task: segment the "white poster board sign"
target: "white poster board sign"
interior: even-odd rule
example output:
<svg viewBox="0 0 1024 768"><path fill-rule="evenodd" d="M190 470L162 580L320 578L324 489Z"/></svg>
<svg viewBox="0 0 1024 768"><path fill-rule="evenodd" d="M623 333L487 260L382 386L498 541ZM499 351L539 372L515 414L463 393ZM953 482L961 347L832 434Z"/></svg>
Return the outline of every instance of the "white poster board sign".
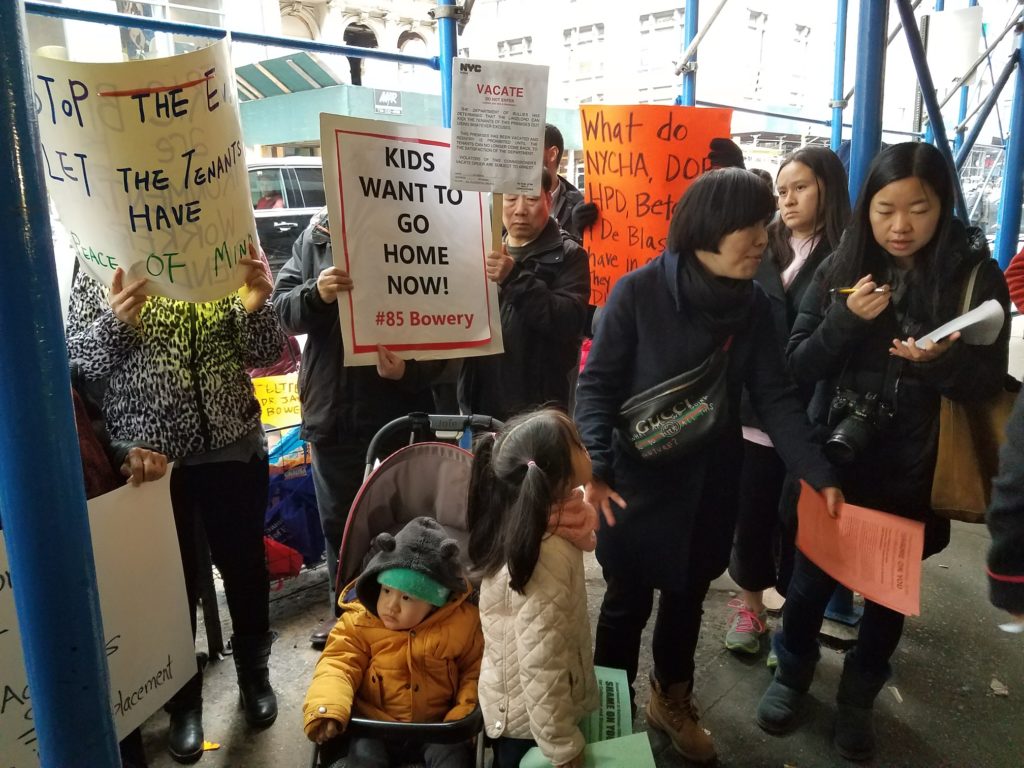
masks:
<svg viewBox="0 0 1024 768"><path fill-rule="evenodd" d="M535 195L540 193L546 114L548 66L457 58L453 60L452 93L452 143L451 186L456 189Z"/></svg>
<svg viewBox="0 0 1024 768"><path fill-rule="evenodd" d="M942 97L945 90L968 70L981 54L983 9L980 5L966 8L946 10L929 14L927 46L927 60L934 84ZM974 76L983 71L985 67L979 67Z"/></svg>
<svg viewBox="0 0 1024 768"><path fill-rule="evenodd" d="M444 359L502 352L497 286L486 278L485 259L491 232L482 194L449 188L450 132L446 129L408 125L321 114L321 143L334 263L349 272L355 288L338 299L346 366L377 364L377 345L384 345L405 359Z"/></svg>
<svg viewBox="0 0 1024 768"><path fill-rule="evenodd" d="M221 299L244 283L244 272L236 266L256 236L234 81L226 40L204 49L174 57L116 63L78 63L56 57L64 49L44 48L32 57L33 85L48 189L83 270L109 287L116 269L122 267L130 281L146 277L148 294L193 301Z"/></svg>
<svg viewBox="0 0 1024 768"><path fill-rule="evenodd" d="M161 480L137 487L126 486L88 502L88 506L111 685L111 706L118 740L134 730L171 697L197 671L180 557L170 501L169 473ZM34 768L39 762L28 687L4 542L0 532L0 691L0 752L3 768Z"/></svg>

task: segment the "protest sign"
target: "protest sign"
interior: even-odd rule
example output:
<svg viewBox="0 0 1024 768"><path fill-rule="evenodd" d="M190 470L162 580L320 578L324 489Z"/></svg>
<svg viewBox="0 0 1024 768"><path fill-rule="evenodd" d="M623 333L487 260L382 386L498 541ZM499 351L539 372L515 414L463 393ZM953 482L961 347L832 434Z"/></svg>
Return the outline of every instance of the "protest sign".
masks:
<svg viewBox="0 0 1024 768"><path fill-rule="evenodd" d="M731 110L660 105L601 106L582 105L580 111L585 158L586 199L597 204L600 211L599 220L584 234L584 243L590 256L591 304L603 306L616 280L624 274L648 263L664 250L671 216L683 193L692 181L710 168L708 155L711 138L730 136Z"/></svg>
<svg viewBox="0 0 1024 768"><path fill-rule="evenodd" d="M197 671L179 551L170 503L169 471L162 480L122 488L90 501L88 505L110 680L111 706L117 737L124 738L167 701ZM39 763L30 696L15 611L14 597L3 538L0 532L0 750L4 768L35 768Z"/></svg>
<svg viewBox="0 0 1024 768"><path fill-rule="evenodd" d="M301 409L298 390L298 373L289 374L254 378L252 380L255 395L260 404L262 412L262 423L278 429L301 424Z"/></svg>
<svg viewBox="0 0 1024 768"><path fill-rule="evenodd" d="M801 492L798 504L798 522L797 547L816 565L842 584L876 603L909 616L920 615L920 593L924 530L924 523L880 511L844 503L837 519L828 516L824 496L801 479Z"/></svg>
<svg viewBox="0 0 1024 768"><path fill-rule="evenodd" d="M346 366L376 364L378 345L384 345L404 358L441 359L502 352L496 285L486 279L485 260L490 232L482 195L449 187L450 133L447 129L396 124L321 114L321 138L334 263L349 272L355 287L338 299Z"/></svg>
<svg viewBox="0 0 1024 768"><path fill-rule="evenodd" d="M174 57L115 63L79 63L58 58L64 49L43 48L32 58L33 84L48 189L83 270L109 287L116 268L123 267L129 281L146 277L148 294L193 301L219 300L243 284L244 272L236 266L256 238L234 81L226 40L207 48Z"/></svg>
<svg viewBox="0 0 1024 768"><path fill-rule="evenodd" d="M452 141L451 186L456 189L511 194L540 195L546 113L548 66L457 58L453 62L452 85Z"/></svg>

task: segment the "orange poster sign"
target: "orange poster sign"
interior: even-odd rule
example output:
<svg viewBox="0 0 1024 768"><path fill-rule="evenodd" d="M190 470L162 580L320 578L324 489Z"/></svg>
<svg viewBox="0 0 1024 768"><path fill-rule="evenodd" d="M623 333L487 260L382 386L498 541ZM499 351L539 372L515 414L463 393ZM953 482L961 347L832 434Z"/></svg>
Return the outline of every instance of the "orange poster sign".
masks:
<svg viewBox="0 0 1024 768"><path fill-rule="evenodd" d="M833 519L828 514L824 497L802 480L798 507L797 547L815 564L839 582L874 602L909 616L920 615L920 588L924 533L923 523L887 513L850 504L843 504L838 518Z"/></svg>
<svg viewBox="0 0 1024 768"><path fill-rule="evenodd" d="M661 105L632 105L622 106L582 105L580 111L585 159L586 199L599 207L600 217L583 239L591 260L591 303L603 306L616 280L627 272L644 265L659 255L665 247L672 212L689 183L711 167L707 157L711 138L730 136L732 110Z"/></svg>

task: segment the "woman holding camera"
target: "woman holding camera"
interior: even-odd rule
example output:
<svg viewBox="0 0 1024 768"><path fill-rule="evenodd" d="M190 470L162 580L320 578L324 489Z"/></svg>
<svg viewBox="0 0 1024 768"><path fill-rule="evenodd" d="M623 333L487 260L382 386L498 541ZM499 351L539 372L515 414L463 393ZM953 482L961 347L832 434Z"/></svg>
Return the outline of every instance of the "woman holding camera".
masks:
<svg viewBox="0 0 1024 768"><path fill-rule="evenodd" d="M936 457L941 396L962 401L991 398L1003 385L1007 369L1009 322L1005 322L996 343L974 347L958 341L959 334L918 347L914 340L959 315L968 281L975 275L971 306L994 297L1008 310L1007 284L983 241L970 241L962 224L953 218L953 179L941 152L927 143L904 143L884 149L872 163L850 225L836 253L822 264L804 298L788 348L790 366L799 384L814 388L809 414L824 438L826 454L840 468L845 497L853 503L924 522L926 557L942 550L949 543L949 522L934 515L929 504ZM769 733L785 733L796 724L799 704L810 685L819 654L817 637L835 581L798 551L783 613L783 628L772 639L779 667L757 710L758 724ZM890 673L889 661L903 632L904 615L866 600L857 645L846 657L837 697L836 748L848 760L869 760L875 751L870 708Z"/></svg>
<svg viewBox="0 0 1024 768"><path fill-rule="evenodd" d="M692 699L694 660L704 601L710 582L725 569L730 551L737 504L737 474L743 455L738 402L744 386L789 469L826 493L835 511L842 502L834 470L814 443L802 403L785 369L766 295L752 282L767 243L766 225L776 209L772 193L762 181L744 169L726 168L705 173L688 187L671 218L667 250L649 264L620 278L607 301L577 392L575 416L593 464L593 480L587 485L587 499L605 516L596 551L607 585L596 630L595 663L626 670L631 689L637 674L642 632L653 610L654 590L661 591L653 635L652 695L647 710L648 723L668 734L675 750L693 762L707 763L717 756L711 738L700 725ZM682 378L700 383L692 388L676 384Z"/></svg>

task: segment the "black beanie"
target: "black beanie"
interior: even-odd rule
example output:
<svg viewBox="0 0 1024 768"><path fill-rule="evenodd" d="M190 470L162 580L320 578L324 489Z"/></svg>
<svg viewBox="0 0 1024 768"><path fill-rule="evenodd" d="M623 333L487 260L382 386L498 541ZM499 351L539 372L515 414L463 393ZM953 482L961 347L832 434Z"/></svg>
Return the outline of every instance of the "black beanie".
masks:
<svg viewBox="0 0 1024 768"><path fill-rule="evenodd" d="M433 518L422 516L409 521L396 535L381 533L375 538L375 546L380 550L370 561L356 583L357 596L365 608L375 616L381 587L377 577L384 571L396 569L408 569L422 574L453 593L461 594L466 588L459 560L459 547L456 540L449 537L443 527Z"/></svg>

